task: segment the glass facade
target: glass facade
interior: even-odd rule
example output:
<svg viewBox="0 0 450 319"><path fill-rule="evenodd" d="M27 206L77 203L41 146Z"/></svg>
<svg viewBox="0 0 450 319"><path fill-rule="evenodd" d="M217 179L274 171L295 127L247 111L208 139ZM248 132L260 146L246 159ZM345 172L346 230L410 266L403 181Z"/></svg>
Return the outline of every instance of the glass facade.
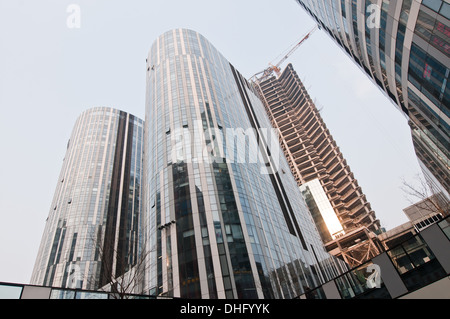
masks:
<svg viewBox="0 0 450 319"><path fill-rule="evenodd" d="M136 262L139 250L138 239L141 205L143 130L144 124L142 120L119 110L103 107L96 107L83 112L77 120L68 143L65 157L48 217L31 280L31 284L67 288L98 289L129 270Z"/></svg>
<svg viewBox="0 0 450 319"><path fill-rule="evenodd" d="M300 186L300 189L312 214L316 210L311 208L317 207L318 213L320 216L315 217L316 222L321 219L325 225L327 234L321 235L325 242L338 237L344 234L343 228L329 200L323 188L320 183L319 179L314 179Z"/></svg>
<svg viewBox="0 0 450 319"><path fill-rule="evenodd" d="M446 0L405 0L399 1L385 0L379 1L369 0L296 0L343 49L380 88L389 97L392 102L409 117L415 150L421 166L425 166L424 173L437 188L448 195L450 187L449 134L449 105L450 91L449 76L450 72L449 39L450 32L449 15L450 3Z"/></svg>
<svg viewBox="0 0 450 319"><path fill-rule="evenodd" d="M291 298L339 274L344 265L326 253L319 235L276 137L271 139L271 126L261 102L245 79L203 36L191 30L175 29L160 35L151 47L147 61L145 160L145 192L144 211L148 238L149 264L145 285L151 295L164 295L186 298Z"/></svg>

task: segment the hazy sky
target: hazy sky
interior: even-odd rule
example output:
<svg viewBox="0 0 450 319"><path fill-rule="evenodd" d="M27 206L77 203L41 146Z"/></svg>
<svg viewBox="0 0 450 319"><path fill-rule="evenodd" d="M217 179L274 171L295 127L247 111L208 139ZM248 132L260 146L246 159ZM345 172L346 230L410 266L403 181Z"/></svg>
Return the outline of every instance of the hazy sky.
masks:
<svg viewBox="0 0 450 319"><path fill-rule="evenodd" d="M145 85L145 59L155 38L163 32L176 28L188 28L200 32L245 76L249 77L267 67L269 62L277 62L285 50L298 41L316 24L294 0L116 0L87 0L83 1L47 0L0 0L0 142L1 147L0 172L0 281L23 283L29 282L65 153L66 146L76 119L82 111L95 106L106 106L118 108L144 118ZM316 31L289 59L321 111L322 116L383 226L388 230L408 220L401 210L411 204L400 189L402 178L411 181L420 171L413 149L407 120L367 77L323 31ZM68 28L67 21L70 14L66 10L71 3L80 7L80 28Z"/></svg>

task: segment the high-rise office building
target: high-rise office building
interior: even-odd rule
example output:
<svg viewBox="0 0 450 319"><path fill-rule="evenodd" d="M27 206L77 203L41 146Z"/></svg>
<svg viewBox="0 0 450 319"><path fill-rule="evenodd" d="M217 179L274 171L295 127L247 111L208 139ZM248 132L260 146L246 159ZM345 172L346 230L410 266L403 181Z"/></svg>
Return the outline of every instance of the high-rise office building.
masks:
<svg viewBox="0 0 450 319"><path fill-rule="evenodd" d="M394 104L408 116L415 149L420 164L427 179L437 187L436 192L442 191L448 197L450 186L449 136L450 74L450 46L449 42L450 30L450 4L448 0L378 0L296 0L318 23L331 37L359 66L368 76L389 98Z"/></svg>
<svg viewBox="0 0 450 319"><path fill-rule="evenodd" d="M119 110L105 107L96 107L85 111L77 119L67 146L66 153L32 275L31 283L44 286L98 289L129 270L135 263L139 252L138 237L141 207L142 177L143 128L144 124L142 120L132 115Z"/></svg>
<svg viewBox="0 0 450 319"><path fill-rule="evenodd" d="M336 274L344 264L327 253L278 142L261 102L251 86L231 64L200 34L190 30L176 29L160 35L152 46L147 59L147 84L145 134L145 197L144 211L148 233L149 269L146 281L148 292L187 298L293 298L327 278Z"/></svg>
<svg viewBox="0 0 450 319"><path fill-rule="evenodd" d="M254 82L257 89L263 101L272 124L279 132L281 144L293 174L306 199L327 250L344 259L349 265L356 266L379 254L381 247L377 244L375 234L380 231L380 223L365 196L355 177L323 120L318 110L291 64L288 65L279 77L273 76Z"/></svg>

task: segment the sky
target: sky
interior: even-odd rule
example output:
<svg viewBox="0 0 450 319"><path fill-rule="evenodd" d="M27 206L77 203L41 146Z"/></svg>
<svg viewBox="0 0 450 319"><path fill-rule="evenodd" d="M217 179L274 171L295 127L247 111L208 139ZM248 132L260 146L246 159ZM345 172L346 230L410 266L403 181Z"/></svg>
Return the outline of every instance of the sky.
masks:
<svg viewBox="0 0 450 319"><path fill-rule="evenodd" d="M69 0L0 0L0 278L0 282L29 283L65 153L67 142L76 119L84 110L97 106L114 107L144 118L146 58L153 41L161 34L174 28L187 28L200 32L247 78L281 59L281 55L314 27L315 23L294 0ZM294 52L282 67L291 62L319 109L324 120L383 227L390 229L408 221L402 210L412 203L401 189L403 179L413 183L417 175L421 174L413 148L407 119L330 38L322 30L318 30ZM76 5L80 10L79 28L71 28L71 17L70 5Z"/></svg>

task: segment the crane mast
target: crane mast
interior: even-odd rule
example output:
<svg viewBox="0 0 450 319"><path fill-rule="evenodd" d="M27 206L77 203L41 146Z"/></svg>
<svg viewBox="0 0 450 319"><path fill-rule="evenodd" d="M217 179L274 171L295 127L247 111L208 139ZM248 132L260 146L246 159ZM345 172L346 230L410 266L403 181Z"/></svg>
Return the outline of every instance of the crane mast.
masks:
<svg viewBox="0 0 450 319"><path fill-rule="evenodd" d="M291 48L279 62L274 65L270 63L269 62L269 67L264 70L257 73L251 77L251 80L259 83L270 77L274 71L276 73L277 77L279 77L281 73L280 65L297 49L311 36L311 34L315 32L318 28L317 24L316 26L307 33L307 35L302 38L295 46ZM263 75L259 76L257 76L261 74Z"/></svg>

